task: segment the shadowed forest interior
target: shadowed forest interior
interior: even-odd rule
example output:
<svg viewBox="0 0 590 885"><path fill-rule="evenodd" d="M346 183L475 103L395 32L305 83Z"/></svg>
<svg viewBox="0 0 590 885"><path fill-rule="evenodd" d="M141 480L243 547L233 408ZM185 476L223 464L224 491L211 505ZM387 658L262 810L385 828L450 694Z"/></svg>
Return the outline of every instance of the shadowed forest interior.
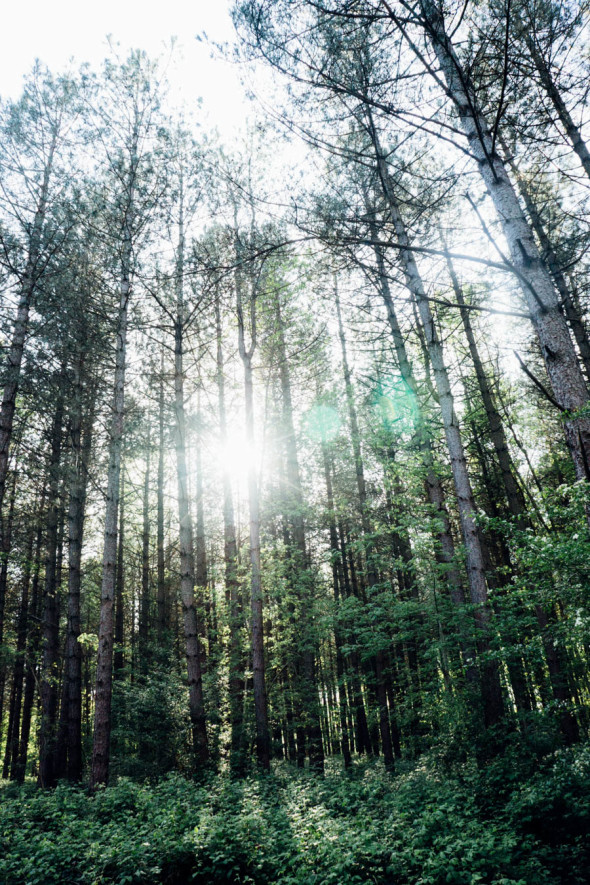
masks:
<svg viewBox="0 0 590 885"><path fill-rule="evenodd" d="M229 139L201 120L198 105L178 110L169 97L166 59L112 48L102 66L54 71L35 63L18 98L0 100L0 766L0 882L5 883L243 883L295 885L553 885L588 882L590 806L590 336L588 88L590 49L586 0L415 0L240 0L233 5L234 41L210 52L242 73L248 122Z"/></svg>

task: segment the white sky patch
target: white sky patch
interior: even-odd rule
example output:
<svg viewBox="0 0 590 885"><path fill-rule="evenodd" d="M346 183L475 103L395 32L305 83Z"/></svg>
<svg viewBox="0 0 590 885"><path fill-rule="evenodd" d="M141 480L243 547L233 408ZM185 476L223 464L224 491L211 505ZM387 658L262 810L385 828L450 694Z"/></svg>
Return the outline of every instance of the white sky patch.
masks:
<svg viewBox="0 0 590 885"><path fill-rule="evenodd" d="M29 72L37 57L55 73L66 68L72 58L76 66L87 61L95 69L110 52L106 35L120 45L119 54L125 57L130 49L143 49L152 57L169 56L172 37L177 39L168 73L171 105L183 105L187 113L202 118L202 125L217 126L223 138L229 139L245 124L248 108L240 82L240 68L219 57L206 42L195 39L204 33L214 42L233 41L234 31L229 12L231 0L101 0L97 3L83 3L78 0L18 0L9 4L3 13L3 26L0 30L0 97L19 98L23 77ZM203 100L202 110L197 105L199 97Z"/></svg>

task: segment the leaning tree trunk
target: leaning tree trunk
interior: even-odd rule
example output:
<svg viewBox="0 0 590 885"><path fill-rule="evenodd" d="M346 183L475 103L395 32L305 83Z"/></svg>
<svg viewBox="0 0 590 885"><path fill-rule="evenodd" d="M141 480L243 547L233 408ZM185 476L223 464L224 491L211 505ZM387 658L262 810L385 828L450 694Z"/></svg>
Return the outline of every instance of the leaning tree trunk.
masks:
<svg viewBox="0 0 590 885"><path fill-rule="evenodd" d="M565 436L578 479L590 479L590 419L582 413L588 401L588 391L550 273L540 257L531 228L523 212L503 161L496 152L493 138L484 115L479 108L475 91L469 75L459 60L451 39L447 34L441 9L433 0L421 0L423 26L436 54L450 96L458 112L460 123L497 212L510 252L513 272L518 277L539 342L554 398L564 415Z"/></svg>
<svg viewBox="0 0 590 885"><path fill-rule="evenodd" d="M527 47L538 73L541 84L553 106L559 121L563 127L572 148L578 157L588 178L590 179L590 153L582 136L581 130L574 122L554 79L550 68L537 47L532 33L525 31L524 36Z"/></svg>
<svg viewBox="0 0 590 885"><path fill-rule="evenodd" d="M477 347L469 313L466 307L461 287L455 273L451 260L447 256L447 262L457 303L460 305L463 324L487 419L491 439L500 468L505 495L511 514L521 529L531 526L524 498L508 448L503 423L495 402ZM562 707L571 700L567 684L566 669L563 665L564 655L563 648L548 635L549 616L540 605L536 605L535 610L543 642L554 698ZM568 710L562 709L560 716L560 725L567 743L575 743L579 737L579 730L574 716ZM517 688L511 671L511 680L517 696Z"/></svg>
<svg viewBox="0 0 590 885"><path fill-rule="evenodd" d="M526 509L524 497L509 450L502 420L496 405L490 384L480 357L471 320L470 312L467 306L451 258L447 255L447 264L456 300L460 308L461 317L472 361L488 424L490 439L494 447L510 512L515 519L521 521Z"/></svg>
<svg viewBox="0 0 590 885"><path fill-rule="evenodd" d="M513 161L507 159L525 205L532 226L541 247L543 260L548 266L561 299L562 306L573 333L587 377L590 380L590 342L585 325L575 304L563 271L548 234L542 221L540 212L524 179L519 173Z"/></svg>
<svg viewBox="0 0 590 885"><path fill-rule="evenodd" d="M397 317L386 270L382 249L376 244L374 248L377 264L380 293L386 308L388 321L402 378L408 386L417 410L418 440L425 473L425 487L427 498L440 525L440 529L436 534L441 548L437 555L445 568L445 572L449 583L451 600L459 610L465 603L463 584L456 562L455 548L445 501L445 494L441 480L436 471L432 450L432 440L419 398L417 382ZM376 225L371 224L371 234L373 239L377 241Z"/></svg>

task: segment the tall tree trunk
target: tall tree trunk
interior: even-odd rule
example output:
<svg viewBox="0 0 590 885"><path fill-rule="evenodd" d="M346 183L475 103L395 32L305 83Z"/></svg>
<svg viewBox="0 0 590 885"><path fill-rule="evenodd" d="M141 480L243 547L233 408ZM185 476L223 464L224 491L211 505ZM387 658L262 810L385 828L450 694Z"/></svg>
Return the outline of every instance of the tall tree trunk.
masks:
<svg viewBox="0 0 590 885"><path fill-rule="evenodd" d="M34 537L35 533L31 532L25 554L26 559L23 565L22 592L16 628L17 638L10 702L10 715L3 770L3 778L6 779L10 776L18 756L20 725L27 639L27 626L29 619L29 593L31 577Z"/></svg>
<svg viewBox="0 0 590 885"><path fill-rule="evenodd" d="M339 613L337 607L334 628L334 637L336 653L336 670L339 707L341 740L340 741L344 765L345 769L352 765L348 723L348 717L346 691L346 676L344 655L342 651L343 642L339 622ZM326 443L322 441L322 452L327 499L331 556L332 560L332 576L335 602L338 607L341 596L341 562L335 515L335 504L329 458Z"/></svg>
<svg viewBox="0 0 590 885"><path fill-rule="evenodd" d="M186 429L183 354L184 315L183 292L184 250L183 198L181 178L179 233L176 282L177 312L175 327L175 374L174 378L175 400L175 429L178 497L181 594L189 692L189 708L192 726L194 752L198 761L203 764L209 758L201 664L202 655L195 600L195 574L192 517L190 512L186 455Z"/></svg>
<svg viewBox="0 0 590 885"><path fill-rule="evenodd" d="M159 384L158 417L158 460L157 483L157 632L159 643L162 644L166 626L166 594L165 571L165 544L164 521L164 461L165 457L164 432L164 352L162 348Z"/></svg>
<svg viewBox="0 0 590 885"><path fill-rule="evenodd" d="M549 272L540 257L532 231L521 208L503 161L495 150L494 141L486 120L478 105L476 94L468 73L458 58L452 40L447 34L441 9L434 0L422 0L421 5L424 28L436 54L448 92L457 110L460 122L498 215L510 251L512 266L519 280L538 339L555 400L564 412L565 436L578 479L588 479L590 459L590 419L579 413L588 402L588 391L565 319L561 314L558 296Z"/></svg>
<svg viewBox="0 0 590 885"><path fill-rule="evenodd" d="M198 623L201 640L203 644L202 655L202 670L206 667L205 641L209 640L209 651L211 650L212 632L210 597L208 591L208 577L207 544L204 513L203 475L201 441L201 406L199 389L197 396L197 437L195 451L196 482L195 489L196 501L195 564L196 596Z"/></svg>
<svg viewBox="0 0 590 885"><path fill-rule="evenodd" d="M130 287L132 237L129 222L126 222L121 271L119 308L117 330L114 395L111 415L109 453L102 573L99 638L96 678L94 727L91 774L91 787L108 782L110 751L113 648L113 611L117 550L117 528L120 486L121 458L123 438L128 314Z"/></svg>
<svg viewBox="0 0 590 885"><path fill-rule="evenodd" d="M418 442L425 472L425 488L428 500L440 525L440 530L436 533L441 548L437 555L444 566L449 584L451 598L456 607L460 608L465 604L463 583L456 562L455 549L445 499L445 494L441 480L436 471L432 450L432 440L419 398L419 388L400 327L391 293L382 250L379 246L375 246L380 292L386 308L388 320L402 378L408 386L417 410L417 422ZM376 226L371 224L372 237L377 240Z"/></svg>
<svg viewBox="0 0 590 885"><path fill-rule="evenodd" d="M8 585L8 569L14 519L17 480L18 474L16 463L11 486L7 518L4 524L3 533L0 539L1 548L0 579L0 646L2 645L4 637L5 613L7 589ZM6 673L6 667L3 661L0 661L0 732L2 727L4 706L4 700Z"/></svg>
<svg viewBox="0 0 590 885"><path fill-rule="evenodd" d="M306 545L303 511L304 503L293 414L291 384L279 292L275 298L279 371L282 401L282 420L287 463L286 476L287 482L286 497L293 534L294 550L292 573L299 586L300 601L302 605L301 614L304 620L297 633L303 637L304 647L301 654L302 698L310 765L313 770L324 772L324 754L320 721L320 705L316 671L317 641L313 634L313 577L310 571Z"/></svg>
<svg viewBox="0 0 590 885"><path fill-rule="evenodd" d="M32 712L37 682L36 674L40 639L40 618L39 591L41 556L44 523L43 516L45 508L46 490L42 490L38 512L39 516L35 545L34 560L32 567L32 581L30 611L30 626L26 644L25 677L22 719L17 756L13 758L10 777L20 783L24 782L26 768Z"/></svg>
<svg viewBox="0 0 590 885"><path fill-rule="evenodd" d="M125 568L125 479L123 467L122 468L120 483L119 524L116 571L115 592L114 643L113 674L115 679L121 677L125 662L124 649L125 634L124 627Z"/></svg>
<svg viewBox="0 0 590 885"><path fill-rule="evenodd" d="M82 774L82 650L78 642L81 631L81 560L84 530L88 475L92 446L95 399L93 395L83 421L83 388L85 377L83 355L77 366L76 391L77 396L71 421L72 464L70 482L68 516L68 542L69 560L67 626L62 701L62 712L58 745L60 761L58 777L65 777L74 782L81 780Z"/></svg>
<svg viewBox="0 0 590 885"><path fill-rule="evenodd" d="M491 629L483 555L475 519L476 508L470 482L464 450L443 352L430 306L394 191L388 168L380 147L371 115L368 112L368 129L375 152L378 174L394 228L407 287L416 303L424 332L430 361L433 369L453 477L465 550L471 603L474 607L474 616L477 627L479 648L484 656L488 652ZM498 667L492 660L482 664L482 691L485 726L492 726L503 717L503 702Z"/></svg>
<svg viewBox="0 0 590 885"><path fill-rule="evenodd" d="M256 728L256 747L258 764L264 770L270 770L270 738L265 673L263 619L263 601L261 581L260 522L260 508L258 482L255 462L251 458L248 470L248 481L251 581L251 620L253 675L253 687ZM245 328L239 248L237 248L236 296L238 320L239 350L244 370L244 382L247 444L251 453L255 452L254 415L254 389L252 359L256 346L256 294L254 290L248 293L251 343L248 349L245 343ZM239 235L236 229L236 241Z"/></svg>
<svg viewBox="0 0 590 885"><path fill-rule="evenodd" d="M462 290L452 262L447 253L447 264L456 300L460 307L460 313L478 385L485 411L489 430L490 439L493 444L500 470L507 502L512 516L522 523L522 516L527 511L523 493L518 481L515 468L509 451L502 421L479 353L471 320L470 312L466 305Z"/></svg>
<svg viewBox="0 0 590 885"><path fill-rule="evenodd" d="M335 297L345 385L345 390L351 430L351 437L359 501L366 562L366 578L369 591L378 583L378 576L373 560L373 556L367 494L360 440L360 435L352 385L339 297L336 288ZM388 769L393 769L395 763L389 722L386 691L384 683L384 653L381 648L375 655L373 663L375 674L375 684L379 713L379 728L382 750L385 764Z"/></svg>
<svg viewBox="0 0 590 885"><path fill-rule="evenodd" d="M58 566L57 562L59 523L61 504L59 495L63 422L63 390L59 389L51 433L48 490L49 502L46 524L46 546L43 627L43 650L40 693L42 711L40 737L39 785L46 788L54 786L56 782L57 721L58 699L59 618L58 599ZM62 386L65 367L62 367L58 383Z"/></svg>
<svg viewBox="0 0 590 885"><path fill-rule="evenodd" d="M148 666L147 653L147 647L149 636L150 594L150 521L149 502L150 480L150 450L151 442L148 437L147 444L146 466L144 478L142 509L142 556L141 589L139 621L140 665L142 672L147 672Z"/></svg>
<svg viewBox="0 0 590 885"><path fill-rule="evenodd" d="M26 263L21 283L18 307L6 364L5 375L6 379L0 406L0 543L4 538L4 523L3 510L5 491L9 465L9 451L12 434L17 395L25 343L29 325L29 316L41 270L40 265L43 229L46 215L49 189L57 143L58 131L54 128L49 146L47 157L43 171L39 196L31 229Z"/></svg>
<svg viewBox="0 0 590 885"><path fill-rule="evenodd" d="M243 615L238 574L238 557L232 488L229 471L224 463L223 477L224 560L226 593L229 599L229 618L230 640L229 663L229 693L231 740L230 761L232 771L238 775L242 775L245 765L244 726L243 719L244 687L244 667L241 631L243 624ZM222 451L227 444L227 425L225 395L225 386L221 315L219 293L215 295L216 342L216 358L219 416Z"/></svg>
<svg viewBox="0 0 590 885"><path fill-rule="evenodd" d="M514 162L509 155L507 149L503 146L510 167L525 205L532 226L540 245L542 258L549 268L561 300L561 304L574 336L587 377L590 378L590 342L586 328L571 294L569 285L561 268L560 263L544 225L539 211L524 177L519 172Z"/></svg>

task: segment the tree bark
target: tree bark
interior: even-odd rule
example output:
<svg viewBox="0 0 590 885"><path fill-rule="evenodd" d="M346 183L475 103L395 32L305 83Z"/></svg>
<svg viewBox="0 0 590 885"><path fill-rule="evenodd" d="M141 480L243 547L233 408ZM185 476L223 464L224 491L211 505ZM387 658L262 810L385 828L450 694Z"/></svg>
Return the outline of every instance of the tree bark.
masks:
<svg viewBox="0 0 590 885"><path fill-rule="evenodd" d="M139 620L140 666L143 673L147 672L148 666L148 653L150 602L150 522L149 503L150 481L150 450L151 442L148 435L147 445L146 466L144 477L142 509L142 553L141 590Z"/></svg>
<svg viewBox="0 0 590 885"><path fill-rule="evenodd" d="M57 738L59 631L58 584L57 561L59 522L61 506L60 497L60 477L64 406L63 389L57 392L57 403L51 429L48 490L49 504L46 522L46 547L43 622L43 649L40 692L41 698L40 756L39 767L39 785L47 789L55 785L57 776L56 766ZM65 367L62 367L58 382L62 386Z"/></svg>
<svg viewBox="0 0 590 885"><path fill-rule="evenodd" d="M360 435L348 360L345 335L342 320L339 296L335 288L335 300L342 357L346 399L348 408L357 487L360 507L362 532L364 541L366 578L369 592L378 584L378 575L373 560L371 529L368 511L368 501L360 441ZM395 763L388 714L386 691L384 683L384 659L383 650L378 650L373 661L377 699L379 710L379 729L384 760L386 768L393 770Z"/></svg>
<svg viewBox="0 0 590 885"><path fill-rule="evenodd" d="M264 770L270 770L270 737L265 672L263 618L263 601L261 580L260 525L260 512L259 493L256 466L251 457L248 467L248 483L251 580L251 620L253 675L253 686L256 728L256 746L258 765ZM250 347L246 349L241 272L239 266L240 254L239 245L237 241L238 269L236 273L236 297L238 320L239 351L244 370L244 381L247 443L251 453L255 452L254 418L254 389L252 359L257 344L256 329L256 292L253 290L248 293L251 337ZM239 234L236 229L236 242Z"/></svg>
<svg viewBox="0 0 590 885"><path fill-rule="evenodd" d="M121 460L123 437L128 313L130 289L132 235L128 220L126 221L121 271L119 308L117 330L114 396L111 414L109 454L103 553L99 635L95 696L95 709L91 777L91 788L108 782L110 751L112 684L113 644L113 611L117 550L117 528L120 486Z"/></svg>
<svg viewBox="0 0 590 885"><path fill-rule="evenodd" d="M275 297L279 372L282 402L282 420L286 453L286 500L294 541L291 574L297 583L299 600L302 605L300 612L302 620L297 634L302 637L304 647L301 653L301 689L308 750L311 768L322 773L324 769L324 753L320 721L320 705L316 671L317 641L313 634L313 624L310 617L313 611L313 579L310 570L306 544L303 510L304 504L294 422L290 375L279 292Z"/></svg>
<svg viewBox="0 0 590 885"><path fill-rule="evenodd" d="M84 357L80 356L75 379L76 396L70 428L72 455L68 515L68 541L69 561L67 625L62 700L62 712L58 742L59 776L75 782L82 779L82 650L78 641L81 631L81 561L85 519L85 511L88 475L92 446L95 398L93 394L84 420L83 416Z"/></svg>
<svg viewBox="0 0 590 885"><path fill-rule="evenodd" d="M586 328L570 292L570 288L567 282L552 244L532 195L523 177L518 171L514 162L509 157L508 162L525 205L531 224L539 242L543 261L547 264L561 299L561 303L578 348L587 379L590 379L590 343Z"/></svg>
<svg viewBox="0 0 590 885"><path fill-rule="evenodd" d="M158 460L157 483L157 633L160 646L163 641L166 628L166 592L165 569L165 544L164 521L164 460L165 456L164 437L164 352L162 348L159 387L158 414Z"/></svg>
<svg viewBox="0 0 590 885"><path fill-rule="evenodd" d="M229 600L229 619L230 639L229 662L229 693L231 738L230 739L230 762L233 773L239 776L244 772L245 766L244 725L243 720L244 686L244 667L241 631L243 624L243 616L240 584L238 574L238 557L232 487L229 471L224 463L223 476L224 563L226 592ZM228 440L225 395L225 386L221 315L219 293L215 294L216 344L216 359L218 399L221 445L223 451Z"/></svg>
<svg viewBox="0 0 590 885"><path fill-rule="evenodd" d="M488 652L491 629L483 555L475 519L476 508L469 478L464 450L443 352L430 306L393 188L387 165L379 145L377 134L369 113L369 129L376 157L378 174L400 248L399 253L407 287L416 303L424 333L435 381L452 471L465 550L470 595L478 635L477 642L482 655ZM503 716L502 693L497 665L490 661L482 666L482 694L484 710L484 723L486 727L496 724Z"/></svg>
<svg viewBox="0 0 590 885"><path fill-rule="evenodd" d="M19 388L21 367L29 324L30 311L39 279L43 229L47 210L47 204L58 134L55 128L51 135L47 158L43 171L39 196L31 229L27 259L21 285L18 307L6 364L6 379L0 407L0 542L4 536L3 506L9 465L9 449L12 436L17 393Z"/></svg>
<svg viewBox="0 0 590 885"><path fill-rule="evenodd" d="M179 225L177 253L176 285L177 313L175 327L175 372L174 379L175 401L175 430L178 500L181 592L189 693L189 707L193 737L193 747L197 761L201 764L206 763L209 756L201 666L202 654L195 599L195 575L193 525L189 502L186 448L186 427L183 356L184 318L183 286L184 268L184 251L183 180L181 174L180 183Z"/></svg>

